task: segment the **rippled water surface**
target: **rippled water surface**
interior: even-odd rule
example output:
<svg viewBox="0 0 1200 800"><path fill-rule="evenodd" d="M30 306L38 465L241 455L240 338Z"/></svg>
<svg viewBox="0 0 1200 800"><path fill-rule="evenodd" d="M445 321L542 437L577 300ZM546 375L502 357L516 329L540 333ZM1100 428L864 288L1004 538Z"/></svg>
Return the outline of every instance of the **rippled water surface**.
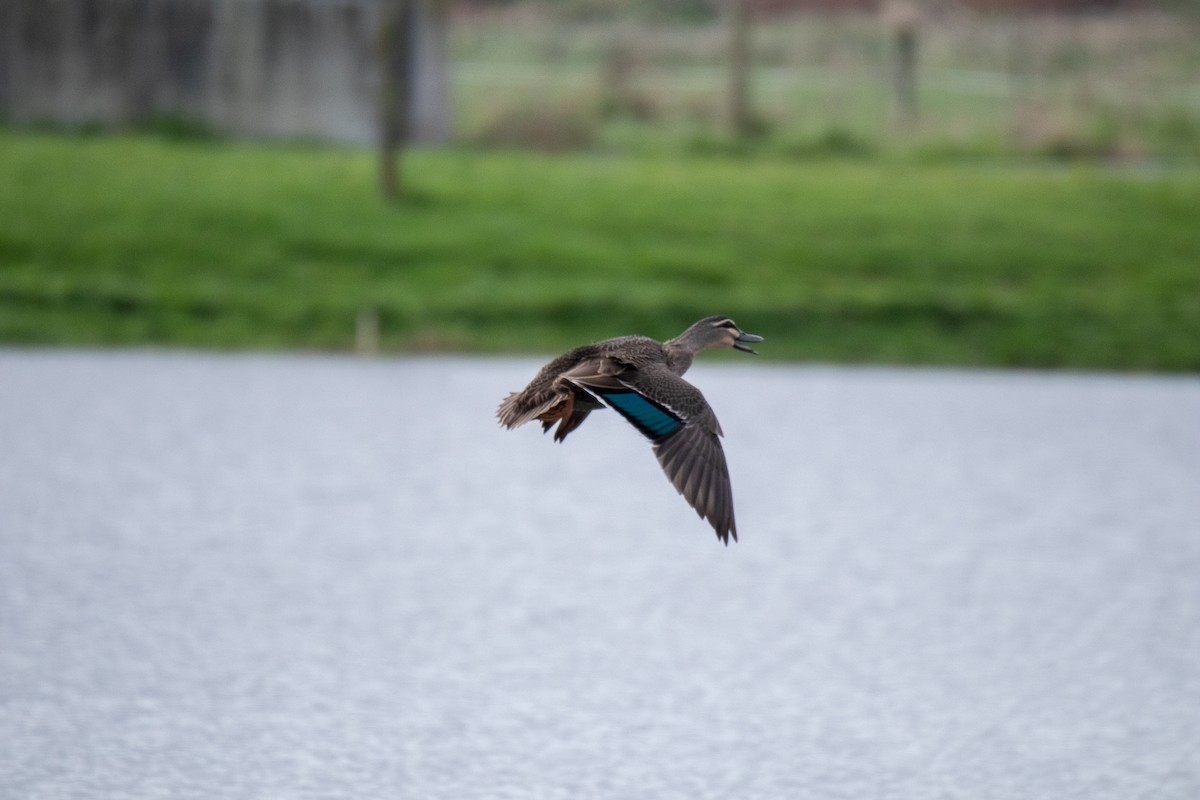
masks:
<svg viewBox="0 0 1200 800"><path fill-rule="evenodd" d="M492 419L497 400L532 377L537 360L402 359L0 351L0 798L679 798L1200 798L1200 380L1173 378L785 367L748 359L700 363L689 373L721 417L743 541L724 548L663 478L647 445L613 413L597 413L562 446L530 427L506 433Z"/></svg>

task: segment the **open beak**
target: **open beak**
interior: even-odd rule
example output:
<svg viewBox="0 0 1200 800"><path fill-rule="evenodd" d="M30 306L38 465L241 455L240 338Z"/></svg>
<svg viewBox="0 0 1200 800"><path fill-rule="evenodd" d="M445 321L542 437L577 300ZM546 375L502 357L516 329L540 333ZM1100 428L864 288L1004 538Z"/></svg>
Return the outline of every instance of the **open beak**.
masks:
<svg viewBox="0 0 1200 800"><path fill-rule="evenodd" d="M764 337L744 332L739 332L739 335L735 338L733 346L735 349L757 355L757 351L743 343L754 343L763 341Z"/></svg>

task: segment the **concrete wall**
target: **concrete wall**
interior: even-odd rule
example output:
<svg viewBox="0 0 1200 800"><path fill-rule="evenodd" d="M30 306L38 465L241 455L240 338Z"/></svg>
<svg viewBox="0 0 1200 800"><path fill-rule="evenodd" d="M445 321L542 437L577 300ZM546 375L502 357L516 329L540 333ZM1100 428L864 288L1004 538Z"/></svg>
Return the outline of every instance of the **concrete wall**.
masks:
<svg viewBox="0 0 1200 800"><path fill-rule="evenodd" d="M379 77L376 53L378 0L0 0L0 115L13 122L51 121L68 124L98 123L119 128L164 113L182 116L234 135L320 137L362 144L376 140ZM450 134L446 64L446 7L440 0L420 0L417 25L416 76L411 109L414 139L443 142Z"/></svg>

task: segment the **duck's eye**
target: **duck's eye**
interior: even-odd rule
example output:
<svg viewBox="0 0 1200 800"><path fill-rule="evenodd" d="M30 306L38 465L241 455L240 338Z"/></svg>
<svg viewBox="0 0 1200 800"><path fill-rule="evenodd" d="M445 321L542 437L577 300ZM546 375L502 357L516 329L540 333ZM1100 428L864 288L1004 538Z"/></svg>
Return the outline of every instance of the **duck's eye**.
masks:
<svg viewBox="0 0 1200 800"><path fill-rule="evenodd" d="M730 320L726 320L718 324L718 327L721 327L729 329L736 329L736 325Z"/></svg>

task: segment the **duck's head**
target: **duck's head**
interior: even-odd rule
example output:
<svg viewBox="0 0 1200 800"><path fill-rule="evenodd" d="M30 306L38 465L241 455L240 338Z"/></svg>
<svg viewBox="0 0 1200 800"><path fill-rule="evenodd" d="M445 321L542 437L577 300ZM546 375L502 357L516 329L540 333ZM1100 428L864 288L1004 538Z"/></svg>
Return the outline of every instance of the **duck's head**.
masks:
<svg viewBox="0 0 1200 800"><path fill-rule="evenodd" d="M719 315L708 317L696 322L674 340L677 344L694 353L704 349L729 347L757 355L757 351L746 345L763 341L763 337L745 332L729 317Z"/></svg>

